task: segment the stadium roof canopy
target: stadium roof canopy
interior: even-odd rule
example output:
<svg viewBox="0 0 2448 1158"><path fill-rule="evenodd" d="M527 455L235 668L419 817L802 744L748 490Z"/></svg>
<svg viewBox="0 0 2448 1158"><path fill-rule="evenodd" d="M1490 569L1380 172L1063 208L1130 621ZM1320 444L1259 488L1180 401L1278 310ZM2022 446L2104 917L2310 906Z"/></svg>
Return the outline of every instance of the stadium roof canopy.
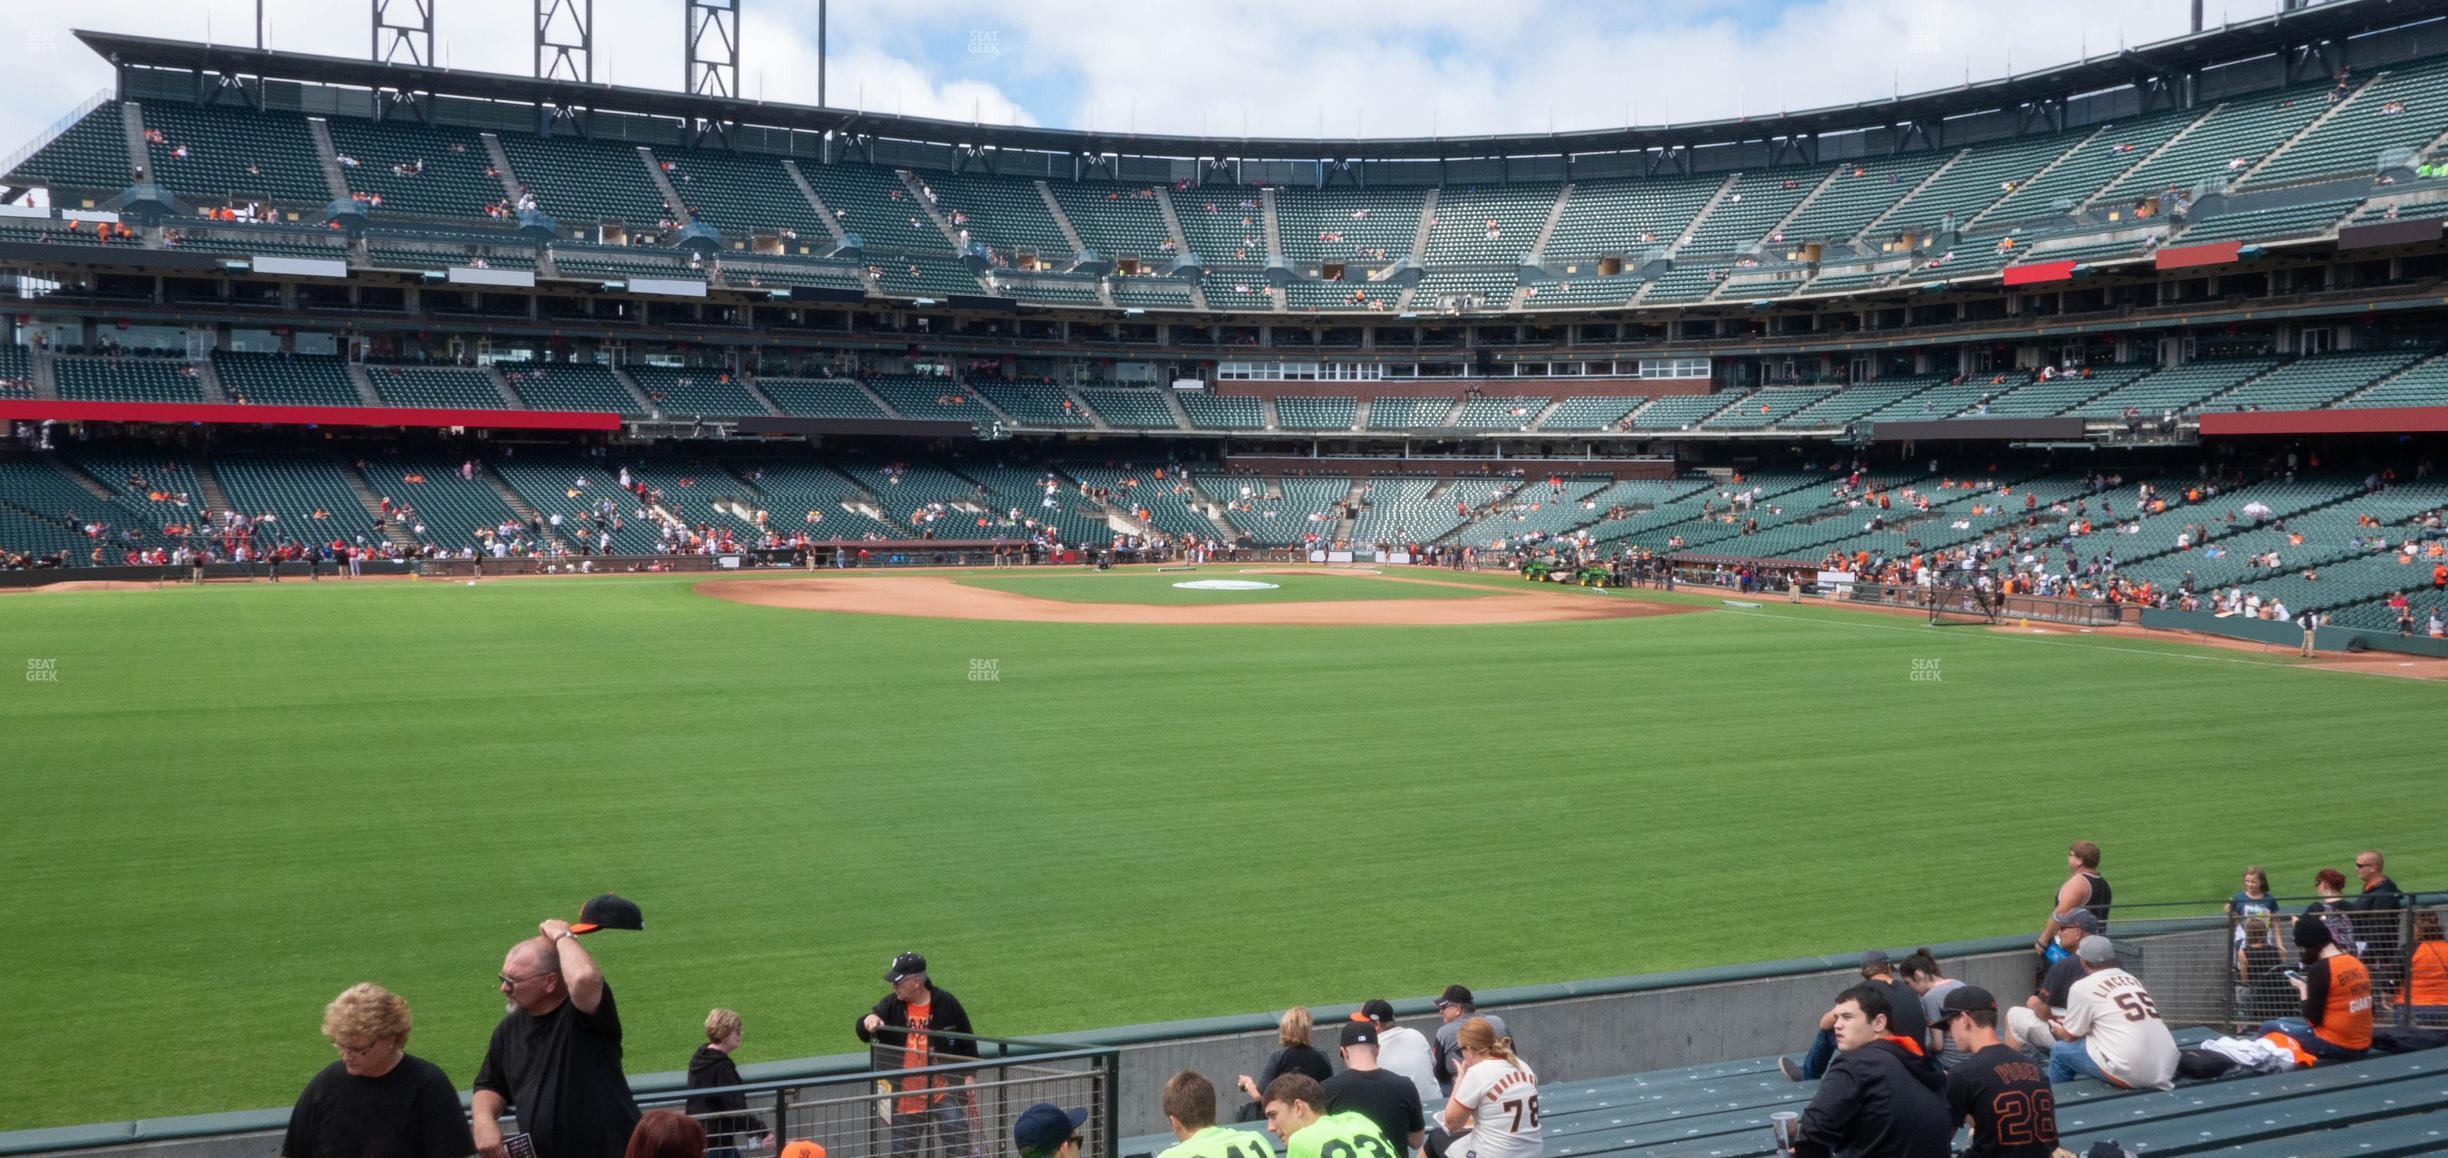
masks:
<svg viewBox="0 0 2448 1158"><path fill-rule="evenodd" d="M1922 93L1754 118L1556 133L1407 138L1257 138L1121 133L994 125L578 82L80 30L74 35L119 68L147 68L391 91L881 139L1090 156L1328 160L1437 159L1558 156L1698 148L1727 142L1798 138L1904 124L1934 125L1967 114L2054 104L2079 95L2130 86L2161 86L2210 68L2284 54L2291 80L2327 75L2330 48L2358 36L2432 21L2448 31L2448 0L2332 0L2324 3L2017 75Z"/></svg>

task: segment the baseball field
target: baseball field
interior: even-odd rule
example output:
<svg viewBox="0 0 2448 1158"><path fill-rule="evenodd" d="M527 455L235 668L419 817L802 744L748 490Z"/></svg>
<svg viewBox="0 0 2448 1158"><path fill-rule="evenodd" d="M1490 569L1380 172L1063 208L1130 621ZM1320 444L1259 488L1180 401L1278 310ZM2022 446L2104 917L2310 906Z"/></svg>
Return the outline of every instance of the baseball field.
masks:
<svg viewBox="0 0 2448 1158"><path fill-rule="evenodd" d="M605 890L638 900L648 928L591 939L623 1008L631 1073L682 1068L712 1005L743 1013L745 1063L844 1051L894 952L923 951L987 1033L1028 1033L1528 983L2016 932L2038 923L2072 838L2098 840L2122 902L2226 895L2245 862L2266 863L2284 893L2375 845L2409 888L2443 880L2432 733L2448 685L2125 636L1924 626L1913 618L1777 603L1729 609L1718 594L1522 593L1512 577L1436 578L1464 586L1206 568L1195 577L1276 584L1244 593L1174 588L1188 576L993 573L842 592L908 575L701 581L686 576L245 586L0 595L0 922L9 946L0 1023L0 1128L285 1105L332 1052L316 1032L322 1005L351 982L378 980L414 1004L411 1048L466 1086L501 1005L493 980L508 945ZM1108 623L1064 613L960 616L963 591L981 599L1204 618Z"/></svg>

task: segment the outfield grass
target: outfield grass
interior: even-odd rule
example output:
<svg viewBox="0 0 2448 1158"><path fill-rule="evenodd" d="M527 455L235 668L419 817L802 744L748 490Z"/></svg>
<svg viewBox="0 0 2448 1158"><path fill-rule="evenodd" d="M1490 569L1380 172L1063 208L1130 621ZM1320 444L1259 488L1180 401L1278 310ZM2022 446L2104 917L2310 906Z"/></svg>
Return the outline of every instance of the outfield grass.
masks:
<svg viewBox="0 0 2448 1158"><path fill-rule="evenodd" d="M1394 581L1347 575L1308 575L1248 572L1238 566L1209 566L1190 571L1027 572L989 572L959 577L962 584L1066 602L1183 605L1480 598L1492 591L1438 584ZM1204 580L1232 580L1275 584L1272 590L1183 589L1176 584Z"/></svg>
<svg viewBox="0 0 2448 1158"><path fill-rule="evenodd" d="M747 1062L843 1051L893 952L923 950L988 1033L1028 1033L1430 992L1455 979L1483 988L2021 931L2036 925L2074 837L2101 841L2122 901L2226 895L2244 862L2267 863L2283 892L2375 845L2409 888L2448 879L2428 798L2440 685L2295 668L2245 654L2065 636L2037 639L1810 607L1569 623L1402 630L1017 624L815 614L703 599L679 576L454 584L292 584L0 597L0 665L56 659L57 680L0 689L0 912L10 949L0 1035L0 1128L286 1104L332 1053L315 1032L323 1003L351 982L376 979L416 1004L413 1046L465 1086L500 1007L492 980L509 943L606 889L640 901L649 929L593 943L622 1001L632 1073L681 1068L712 1005L744 1013ZM976 659L997 660L998 681L971 681Z"/></svg>

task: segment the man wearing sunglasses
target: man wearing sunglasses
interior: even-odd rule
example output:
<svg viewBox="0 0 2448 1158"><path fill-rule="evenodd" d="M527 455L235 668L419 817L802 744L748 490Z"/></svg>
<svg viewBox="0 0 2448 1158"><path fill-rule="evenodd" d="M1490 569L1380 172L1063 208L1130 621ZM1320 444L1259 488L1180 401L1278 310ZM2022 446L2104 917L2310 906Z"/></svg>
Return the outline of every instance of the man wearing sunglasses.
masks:
<svg viewBox="0 0 2448 1158"><path fill-rule="evenodd" d="M639 1115L621 1065L622 1031L612 991L566 921L548 920L539 925L540 936L517 943L506 956L497 983L507 1011L495 1028L474 1083L472 1114L475 1141L481 1158L505 1158L500 1117L514 1108L519 1128L529 1135L539 1158L621 1158Z"/></svg>

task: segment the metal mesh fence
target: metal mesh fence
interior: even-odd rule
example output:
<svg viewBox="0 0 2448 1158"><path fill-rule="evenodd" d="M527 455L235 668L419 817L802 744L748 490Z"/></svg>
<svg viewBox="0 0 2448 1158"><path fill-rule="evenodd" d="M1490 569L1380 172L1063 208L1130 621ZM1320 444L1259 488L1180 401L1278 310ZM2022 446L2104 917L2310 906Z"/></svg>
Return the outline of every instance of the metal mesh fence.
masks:
<svg viewBox="0 0 2448 1158"><path fill-rule="evenodd" d="M2316 898L2273 898L2271 913L2235 913L2219 902L2116 906L2107 933L2116 944L2121 965L2142 981L2166 1022L2246 1032L2276 1018L2301 1016L2303 1003L2287 976L2302 960L2294 940L2294 926L2301 921L2323 921L2340 947L2360 959L2371 975L2375 1026L2448 1028L2448 944L2440 941L2440 897L2407 898L2397 906L2357 907L2360 898L2331 902Z"/></svg>
<svg viewBox="0 0 2448 1158"><path fill-rule="evenodd" d="M983 1058L902 1070L900 1046L874 1049L876 1072L750 1084L713 1091L686 1091L640 1101L641 1109L682 1108L688 1098L737 1093L746 1097L747 1109L695 1113L708 1128L710 1153L728 1147L744 1154L771 1153L793 1141L814 1141L823 1147L827 1158L995 1158L1009 1150L1012 1124L1027 1107L1040 1102L1089 1111L1080 1133L1083 1158L1114 1158L1113 1093L1119 1052L1109 1048L1046 1047L1019 1041L979 1038Z"/></svg>

